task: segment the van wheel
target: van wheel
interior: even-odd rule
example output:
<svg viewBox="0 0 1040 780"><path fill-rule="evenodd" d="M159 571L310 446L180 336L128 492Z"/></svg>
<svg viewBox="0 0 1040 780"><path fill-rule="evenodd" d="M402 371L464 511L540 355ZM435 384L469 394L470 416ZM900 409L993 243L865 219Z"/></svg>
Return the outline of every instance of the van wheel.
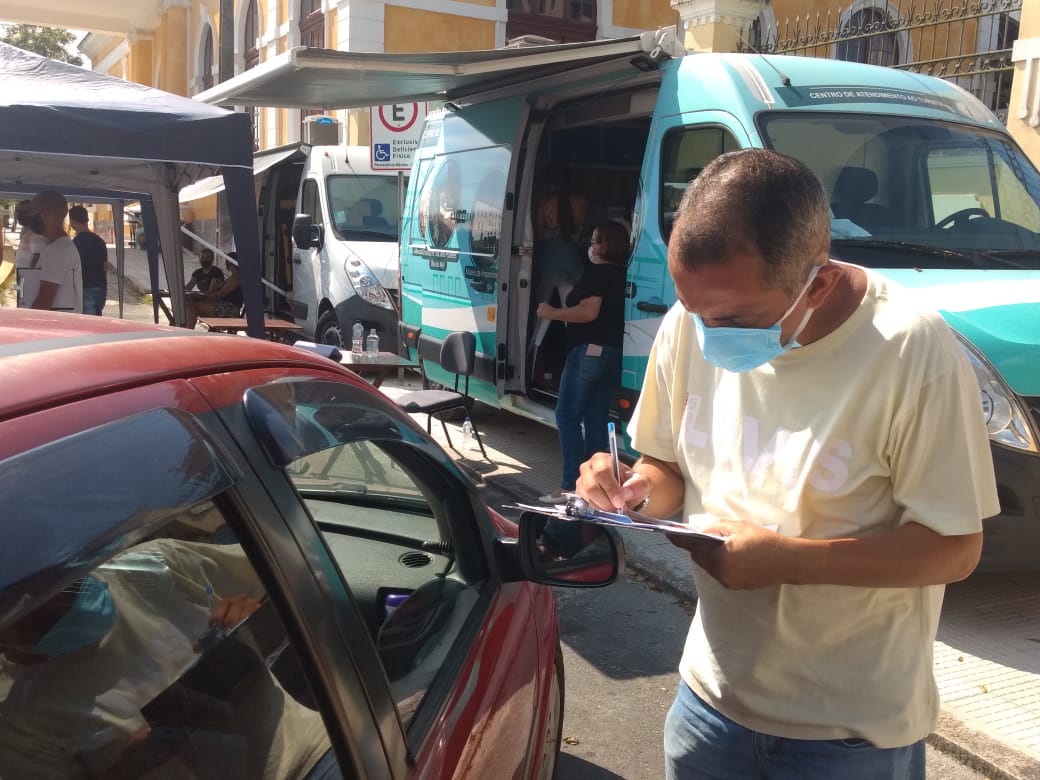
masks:
<svg viewBox="0 0 1040 780"><path fill-rule="evenodd" d="M342 337L341 328L335 312L331 310L326 310L319 318L317 326L316 341L321 344L329 345L341 348L345 345Z"/></svg>

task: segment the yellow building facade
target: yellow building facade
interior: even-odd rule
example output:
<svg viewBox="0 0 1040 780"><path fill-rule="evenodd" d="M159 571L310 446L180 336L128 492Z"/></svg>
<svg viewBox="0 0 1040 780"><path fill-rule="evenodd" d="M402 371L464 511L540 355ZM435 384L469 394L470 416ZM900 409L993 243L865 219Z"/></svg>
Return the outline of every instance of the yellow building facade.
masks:
<svg viewBox="0 0 1040 780"><path fill-rule="evenodd" d="M527 34L561 42L620 37L677 23L678 15L668 0L233 0L233 76L259 64L292 47L304 45L348 51L400 53L502 48L510 40ZM128 35L92 31L79 45L96 70L189 97L220 81L221 0L151 0L156 5L151 24ZM303 114L293 109L259 109L256 118L257 148L269 148L300 141ZM349 143L367 143L368 112L340 112Z"/></svg>

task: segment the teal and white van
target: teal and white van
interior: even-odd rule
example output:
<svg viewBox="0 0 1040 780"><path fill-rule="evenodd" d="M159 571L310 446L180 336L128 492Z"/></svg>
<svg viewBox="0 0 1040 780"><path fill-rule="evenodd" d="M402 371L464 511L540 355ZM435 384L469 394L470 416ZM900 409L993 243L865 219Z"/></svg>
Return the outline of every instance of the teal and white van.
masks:
<svg viewBox="0 0 1040 780"><path fill-rule="evenodd" d="M539 269L532 227L533 205L547 165L563 162L570 167L571 189L587 199L588 223L619 217L632 225L623 368L615 413L624 422L638 394L655 331L676 296L666 266L666 247L674 211L689 181L720 152L760 146L791 154L812 168L832 194L832 256L877 269L946 316L975 367L999 476L1002 514L987 525L984 567L1037 567L1040 555L1040 175L989 109L953 83L893 69L809 58L730 54L682 55L668 30L627 40L503 51L401 56L290 52L280 76L288 94L294 77L326 84L328 105L376 104L426 97L445 101L444 109L429 115L410 175L400 235L402 326L416 334L433 381L449 381L435 364L438 342L452 330L477 333L478 367L471 389L480 400L552 424L559 359L551 332L542 338L533 314ZM338 54L338 72L364 72L334 88L320 76Z"/></svg>

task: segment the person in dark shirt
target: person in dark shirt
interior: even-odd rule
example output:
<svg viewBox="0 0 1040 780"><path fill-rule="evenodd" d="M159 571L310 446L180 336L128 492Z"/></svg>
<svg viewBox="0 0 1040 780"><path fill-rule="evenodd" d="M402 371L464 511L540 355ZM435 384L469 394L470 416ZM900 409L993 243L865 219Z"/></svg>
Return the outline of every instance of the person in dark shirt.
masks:
<svg viewBox="0 0 1040 780"><path fill-rule="evenodd" d="M209 292L213 282L223 283L225 278L223 272L214 265L214 254L211 249L203 248L199 254L200 268L194 271L185 286L185 291L190 292L195 288L203 295Z"/></svg>
<svg viewBox="0 0 1040 780"><path fill-rule="evenodd" d="M540 499L547 503L562 503L566 501L565 493L574 491L580 464L594 453L608 450L607 432L610 398L620 383L622 342L624 330L624 299L628 244L628 232L618 222L605 222L596 226L588 253L590 264L567 297L565 308L541 302L536 311L537 318L566 322L568 352L560 382L556 413L562 457L562 475L560 488Z"/></svg>
<svg viewBox="0 0 1040 780"><path fill-rule="evenodd" d="M81 265L83 308L83 314L101 315L107 298L107 247L103 239L89 229L87 209L78 205L70 208L68 213L70 225L75 232L73 242L79 254Z"/></svg>
<svg viewBox="0 0 1040 780"><path fill-rule="evenodd" d="M208 292L203 295L191 296L187 304L187 327L193 329L196 325L199 317L218 317L227 318L240 316L243 304L243 300L238 271L236 252L229 252L226 266L228 273L226 280L213 282L209 287Z"/></svg>

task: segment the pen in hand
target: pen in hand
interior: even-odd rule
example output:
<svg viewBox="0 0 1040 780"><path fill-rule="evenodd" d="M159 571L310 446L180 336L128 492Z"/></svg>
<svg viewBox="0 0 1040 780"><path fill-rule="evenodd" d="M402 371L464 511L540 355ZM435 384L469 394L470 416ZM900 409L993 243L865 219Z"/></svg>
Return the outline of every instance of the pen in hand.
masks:
<svg viewBox="0 0 1040 780"><path fill-rule="evenodd" d="M613 422L608 422L608 441L613 471L613 475L617 484L621 486L621 478L618 447L617 444L615 426ZM617 506L617 509L624 511L624 505Z"/></svg>

